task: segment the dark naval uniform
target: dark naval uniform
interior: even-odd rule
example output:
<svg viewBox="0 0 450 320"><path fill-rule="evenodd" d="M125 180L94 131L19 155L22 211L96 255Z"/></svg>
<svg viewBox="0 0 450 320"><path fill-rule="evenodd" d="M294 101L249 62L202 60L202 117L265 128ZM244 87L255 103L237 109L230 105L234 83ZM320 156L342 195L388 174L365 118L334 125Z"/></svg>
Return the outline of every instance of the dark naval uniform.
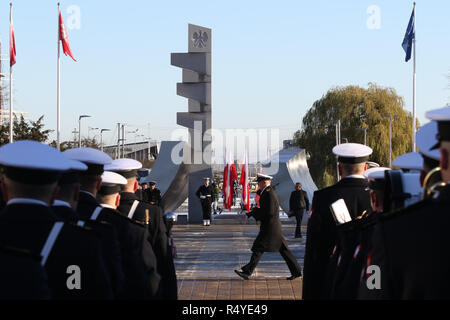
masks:
<svg viewBox="0 0 450 320"><path fill-rule="evenodd" d="M58 205L51 206L51 208L57 218L63 221L92 229L101 235L101 239L103 258L106 267L111 278L111 282L115 298L119 295L123 288L125 279L122 264L122 258L120 248L120 244L114 227L110 224L102 221L86 220L81 220L79 217L77 212L68 206Z"/></svg>
<svg viewBox="0 0 450 320"><path fill-rule="evenodd" d="M133 229L133 224L128 218L124 217L114 210L101 207L95 198L88 193L81 191L77 211L81 219L103 221L110 223L115 228L120 245L125 279L125 286L119 298L154 298L157 293L159 285L159 276L156 272L156 261L154 261L154 254L151 247L145 247L145 255L151 258L144 260L141 259L144 253L138 253L136 248L134 247L135 241Z"/></svg>
<svg viewBox="0 0 450 320"><path fill-rule="evenodd" d="M47 300L51 298L50 288L48 286L48 278L45 269L40 265L41 257L31 254L29 251L0 245L0 296L0 300Z"/></svg>
<svg viewBox="0 0 450 320"><path fill-rule="evenodd" d="M368 180L361 178L352 178L348 177L341 180L333 186L315 192L312 205L312 214L308 222L307 239L304 262L303 295L303 299L317 299L326 298L326 293L324 296L324 286L328 286L324 281L329 260L336 242L336 223L329 207L334 202L343 198L352 219L354 219L365 211L371 211L369 187Z"/></svg>
<svg viewBox="0 0 450 320"><path fill-rule="evenodd" d="M260 227L260 231L255 240L251 249L253 253L250 262L241 269L246 275L251 275L264 252L279 252L287 264L292 275L297 277L301 275L301 269L296 259L290 251L282 234L282 229L279 217L279 202L275 192L271 186L267 186L261 193L260 202L260 208L256 208L246 215L253 216L256 220L261 222Z"/></svg>
<svg viewBox="0 0 450 320"><path fill-rule="evenodd" d="M156 256L158 273L161 275L161 290L162 298L167 299L177 299L177 283L174 263L168 240L165 222L161 212L161 208L155 205L151 205L147 203L138 200L134 193L122 192L119 206L117 209L122 215L134 220L141 222L145 222L148 215L148 229L150 236L150 243Z"/></svg>
<svg viewBox="0 0 450 320"><path fill-rule="evenodd" d="M211 220L211 209L212 203L214 200L214 191L210 183L208 186L204 185L200 186L196 193L197 197L199 197L202 206L203 218L205 220ZM201 198L203 196L206 198Z"/></svg>
<svg viewBox="0 0 450 320"><path fill-rule="evenodd" d="M324 298L343 300L352 300L356 299L361 278L361 274L366 262L368 252L371 247L371 237L373 229L373 225L377 220L378 213L373 211L370 215L360 219L356 219L351 221L337 226L337 237L335 246L328 265L323 295Z"/></svg>
<svg viewBox="0 0 450 320"><path fill-rule="evenodd" d="M7 245L26 249L34 254L43 256L42 262L47 272L49 285L53 299L113 299L113 294L108 272L104 264L101 248L101 242L99 236L94 232L62 222L58 222L49 207L42 205L30 203L11 203L0 213L0 243ZM79 267L81 284L80 289L69 289L67 284L71 275L68 269L71 265Z"/></svg>
<svg viewBox="0 0 450 320"><path fill-rule="evenodd" d="M161 206L162 196L161 197L161 192L158 188L154 188L152 191L150 187L149 188L145 190L146 198L146 200L144 200L152 205Z"/></svg>
<svg viewBox="0 0 450 320"><path fill-rule="evenodd" d="M0 211L6 206L6 202L4 201L1 189L0 187ZM0 183L1 185L1 181Z"/></svg>
<svg viewBox="0 0 450 320"><path fill-rule="evenodd" d="M372 241L372 249L369 254L367 264L379 266L381 274L381 289L368 289L366 284L367 276L363 279L360 290L359 299L406 299L419 300L450 299L448 271L450 267L450 257L447 253L450 240L448 229L450 225L450 186L448 185L441 190L437 199L423 201L393 213L382 214L374 230Z"/></svg>

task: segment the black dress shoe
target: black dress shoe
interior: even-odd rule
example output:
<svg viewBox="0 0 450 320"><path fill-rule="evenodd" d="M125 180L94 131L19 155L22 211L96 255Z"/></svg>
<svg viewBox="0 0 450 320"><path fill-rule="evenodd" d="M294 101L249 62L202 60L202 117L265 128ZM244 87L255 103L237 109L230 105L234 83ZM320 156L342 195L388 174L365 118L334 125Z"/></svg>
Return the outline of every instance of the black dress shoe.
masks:
<svg viewBox="0 0 450 320"><path fill-rule="evenodd" d="M297 275L292 275L289 277L285 279L287 280L293 280L299 277L301 277L301 274Z"/></svg>
<svg viewBox="0 0 450 320"><path fill-rule="evenodd" d="M243 272L238 270L235 270L233 271L245 280L249 280L249 275Z"/></svg>

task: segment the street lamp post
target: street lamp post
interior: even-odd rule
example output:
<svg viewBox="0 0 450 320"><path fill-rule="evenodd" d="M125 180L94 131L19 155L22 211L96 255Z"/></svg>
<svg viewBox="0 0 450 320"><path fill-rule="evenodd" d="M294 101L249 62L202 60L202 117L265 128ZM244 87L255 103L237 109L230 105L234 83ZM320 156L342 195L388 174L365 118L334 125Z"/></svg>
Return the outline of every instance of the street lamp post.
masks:
<svg viewBox="0 0 450 320"><path fill-rule="evenodd" d="M135 139L133 148L134 150L136 149L136 134L138 130L137 128L136 130L132 131L127 131L127 133L134 133L135 135ZM134 158L136 158L136 152L135 150L134 152Z"/></svg>
<svg viewBox="0 0 450 320"><path fill-rule="evenodd" d="M100 143L102 153L103 151L103 140L102 135L103 137L103 132L108 131L112 131L109 129L101 129L100 134Z"/></svg>
<svg viewBox="0 0 450 320"><path fill-rule="evenodd" d="M367 133L367 129L365 128L357 128L357 130L361 130L364 131L364 145L367 145L366 140Z"/></svg>
<svg viewBox="0 0 450 320"><path fill-rule="evenodd" d="M90 138L90 131L99 130L99 128L88 127L88 141ZM94 134L93 141L95 139L95 135Z"/></svg>
<svg viewBox="0 0 450 320"><path fill-rule="evenodd" d="M390 115L383 115L383 117L388 118L389 118L389 167L392 167L392 116Z"/></svg>
<svg viewBox="0 0 450 320"><path fill-rule="evenodd" d="M79 118L79 131L78 129L79 137L79 148L81 148L81 119L83 118L87 118L92 116L86 115L80 115Z"/></svg>
<svg viewBox="0 0 450 320"><path fill-rule="evenodd" d="M141 157L140 155L140 160L142 163L143 157L143 152L140 153ZM142 134L136 136L139 138L144 138L144 135ZM137 157L138 156L134 157L137 158Z"/></svg>

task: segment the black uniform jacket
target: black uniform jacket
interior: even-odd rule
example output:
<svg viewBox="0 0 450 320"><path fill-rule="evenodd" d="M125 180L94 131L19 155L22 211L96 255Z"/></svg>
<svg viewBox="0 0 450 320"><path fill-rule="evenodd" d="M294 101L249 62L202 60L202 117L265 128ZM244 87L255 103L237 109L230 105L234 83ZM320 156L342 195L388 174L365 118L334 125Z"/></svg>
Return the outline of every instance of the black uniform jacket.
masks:
<svg viewBox="0 0 450 320"><path fill-rule="evenodd" d="M148 198L146 190L141 189L137 189L135 193L137 197L140 201L143 201L148 202Z"/></svg>
<svg viewBox="0 0 450 320"><path fill-rule="evenodd" d="M423 201L393 213L382 214L374 230L372 241L372 249L369 253L368 264L379 266L381 275L381 289L368 289L366 283L367 279L363 280L359 298L364 299L450 299L450 280L448 276L450 268L450 256L447 251L450 241L450 185L446 185L441 191L437 199Z"/></svg>
<svg viewBox="0 0 450 320"><path fill-rule="evenodd" d="M6 206L6 202L4 201L1 189L0 187L0 211L3 210L4 207ZM1 180L0 183L1 185Z"/></svg>
<svg viewBox="0 0 450 320"><path fill-rule="evenodd" d="M259 202L261 207L253 209L249 214L249 216L253 216L256 220L261 222L260 226L260 230L258 235L254 242L251 250L254 252L278 252L283 242L287 248L282 232L281 223L279 217L279 201L274 190L271 186L267 186L261 194Z"/></svg>
<svg viewBox="0 0 450 320"><path fill-rule="evenodd" d="M160 207L140 201L136 208L135 212L131 218L142 223L146 221L146 210L148 213L149 220L148 229L150 236L150 243L156 256L158 273L161 275L161 294L164 299L177 299L177 283L174 263L171 251L169 247L166 227ZM124 216L128 217L134 202L138 200L135 194L126 192L122 192L121 195L120 206L116 209Z"/></svg>
<svg viewBox="0 0 450 320"><path fill-rule="evenodd" d="M159 276L156 272L156 263L153 251L150 246L145 246L146 253L139 253L135 245L136 238L140 235L136 232L133 222L114 210L106 208L102 208L96 220L108 222L114 227L117 234L120 245L122 260L122 265L125 277L125 285L120 298L129 299L135 298L139 299L146 298L155 298L159 287ZM94 211L99 205L96 199L91 195L85 192L80 193L77 211L81 219L86 220L90 220ZM143 254L152 257L143 261L141 258ZM144 262L149 262L149 265L145 265Z"/></svg>
<svg viewBox="0 0 450 320"><path fill-rule="evenodd" d="M307 194L306 191L302 190L296 190L291 193L290 198L289 205L290 203L290 210L297 210L304 209L309 210L310 202L309 204L309 199Z"/></svg>
<svg viewBox="0 0 450 320"><path fill-rule="evenodd" d="M360 219L356 219L346 223L337 226L337 237L335 246L328 266L327 275L324 286L324 298L343 300L354 300L356 299L361 278L361 274L366 262L368 252L371 248L371 236L373 231L373 227L377 220L379 212L372 212L371 214Z"/></svg>
<svg viewBox="0 0 450 320"><path fill-rule="evenodd" d="M212 219L211 218L211 206L213 201L214 203L214 191L210 183L207 187L204 183L203 185L200 186L196 192L197 197L199 198L201 203L203 216L203 219L208 220ZM201 196L205 196L205 198L204 199L200 198Z"/></svg>
<svg viewBox="0 0 450 320"><path fill-rule="evenodd" d="M151 190L151 188L149 188L145 190L144 191L146 195L144 199L144 201L148 202L153 205L161 206L162 197L161 195L161 191L157 188Z"/></svg>
<svg viewBox="0 0 450 320"><path fill-rule="evenodd" d="M29 251L0 245L0 296L0 300L47 300L51 298L50 288L48 286L48 278L45 269L40 265L41 257L31 254Z"/></svg>
<svg viewBox="0 0 450 320"><path fill-rule="evenodd" d="M113 299L113 294L109 275L103 261L103 256L101 248L101 240L98 234L85 228L74 226L68 223L64 223L45 264L52 296L55 299ZM8 205L0 214L0 243L29 250L32 254L40 255L49 235L57 220L50 208L45 205L18 203ZM81 273L81 289L70 290L66 284L71 273L67 273L68 267L73 265L78 266Z"/></svg>
<svg viewBox="0 0 450 320"><path fill-rule="evenodd" d="M332 186L315 192L312 205L312 213L308 223L306 248L304 260L303 299L317 299L326 298L323 294L323 288L326 271L329 261L330 256L336 243L336 234L337 230L336 223L329 207L334 202L340 199L344 199L351 217L354 219L365 211L371 211L369 187L367 180L358 178L345 178Z"/></svg>
<svg viewBox="0 0 450 320"><path fill-rule="evenodd" d="M84 226L94 230L101 235L102 251L105 264L110 276L113 289L115 296L118 296L122 290L124 285L124 274L122 266L122 260L119 241L114 227L110 224L103 221L85 220L80 220L78 214L76 211L69 207L61 205L57 205L51 207L57 218L69 223L74 223L72 224L80 223Z"/></svg>
<svg viewBox="0 0 450 320"><path fill-rule="evenodd" d="M205 206L209 205L209 209L215 197L213 188L212 188L211 184L207 186L206 185L202 185L197 189L196 193L197 197L203 196L207 197L205 199L201 199L202 205L205 204Z"/></svg>

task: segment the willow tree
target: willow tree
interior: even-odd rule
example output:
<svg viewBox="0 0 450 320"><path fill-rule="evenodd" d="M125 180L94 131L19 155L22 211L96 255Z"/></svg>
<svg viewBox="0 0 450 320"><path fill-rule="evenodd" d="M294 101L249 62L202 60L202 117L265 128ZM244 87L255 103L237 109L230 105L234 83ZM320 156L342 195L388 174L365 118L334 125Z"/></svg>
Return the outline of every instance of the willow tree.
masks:
<svg viewBox="0 0 450 320"><path fill-rule="evenodd" d="M404 110L404 100L391 88L384 88L370 82L367 89L356 86L336 87L329 90L321 99L316 101L304 117L301 129L295 133L294 140L297 146L304 148L310 156L308 163L312 176L319 188L331 185L337 181L336 158L332 152L332 148L336 145L336 125L340 119L341 125L341 142L364 143L364 128L366 132L366 144L374 150L370 160L376 162L382 166L389 166L389 118L385 115L390 115L392 119L392 160L404 153L411 151L412 145L411 127L412 117L411 113Z"/></svg>

